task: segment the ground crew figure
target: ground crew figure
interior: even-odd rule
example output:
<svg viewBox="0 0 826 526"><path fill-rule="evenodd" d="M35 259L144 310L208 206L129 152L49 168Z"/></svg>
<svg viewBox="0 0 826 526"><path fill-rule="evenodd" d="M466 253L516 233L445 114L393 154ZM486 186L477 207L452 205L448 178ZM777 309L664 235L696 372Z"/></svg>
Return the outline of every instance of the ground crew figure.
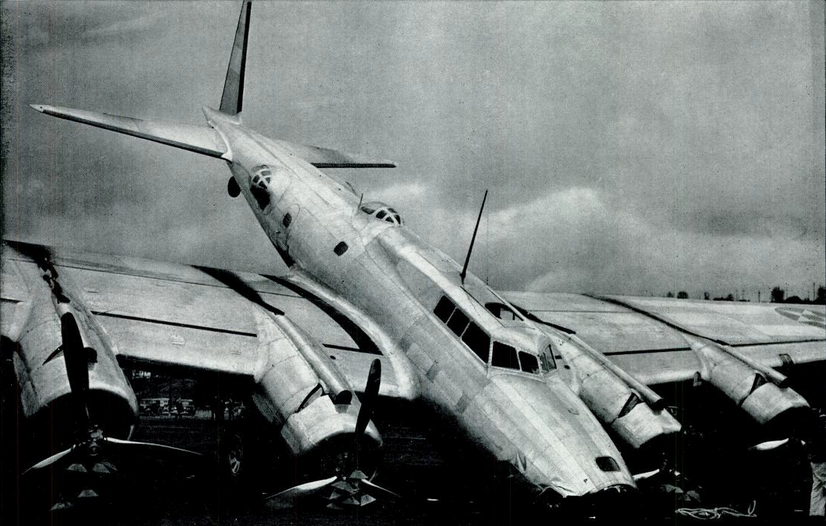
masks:
<svg viewBox="0 0 826 526"><path fill-rule="evenodd" d="M818 415L815 419L807 440L806 445L807 454L812 470L812 483L810 499L810 508L809 515L823 517L826 509L826 413L819 411Z"/></svg>

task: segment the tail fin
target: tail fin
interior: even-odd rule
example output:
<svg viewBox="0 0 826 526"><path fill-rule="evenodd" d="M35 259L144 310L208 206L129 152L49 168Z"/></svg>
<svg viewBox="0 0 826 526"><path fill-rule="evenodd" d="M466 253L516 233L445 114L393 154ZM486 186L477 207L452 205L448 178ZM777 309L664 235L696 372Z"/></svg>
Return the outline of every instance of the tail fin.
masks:
<svg viewBox="0 0 826 526"><path fill-rule="evenodd" d="M230 115L236 115L242 111L243 93L248 35L251 7L251 0L244 0L242 6L224 85L220 108L221 112Z"/></svg>

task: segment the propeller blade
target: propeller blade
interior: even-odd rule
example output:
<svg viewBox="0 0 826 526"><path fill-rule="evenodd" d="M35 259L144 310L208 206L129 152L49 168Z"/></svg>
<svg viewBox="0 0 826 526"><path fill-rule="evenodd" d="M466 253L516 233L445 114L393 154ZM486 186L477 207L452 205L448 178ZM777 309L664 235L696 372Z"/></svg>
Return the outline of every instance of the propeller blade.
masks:
<svg viewBox="0 0 826 526"><path fill-rule="evenodd" d="M653 470L636 474L633 475L634 481L638 481L645 480L654 476L661 472L659 468L658 468Z"/></svg>
<svg viewBox="0 0 826 526"><path fill-rule="evenodd" d="M783 445L790 441L789 437L784 439L763 442L755 445L749 448L749 451L766 451L774 449Z"/></svg>
<svg viewBox="0 0 826 526"><path fill-rule="evenodd" d="M79 419L82 427L87 427L90 418L88 405L89 377L87 356L76 320L71 312L67 312L60 316L62 342L61 346L69 383L70 391L79 407Z"/></svg>
<svg viewBox="0 0 826 526"><path fill-rule="evenodd" d="M368 479L362 479L361 483L373 489L378 490L393 497L401 499L402 496L390 490L376 484L372 482Z"/></svg>
<svg viewBox="0 0 826 526"><path fill-rule="evenodd" d="M88 364L85 358L84 346L76 320L71 312L66 312L60 317L63 354L66 366L69 383L72 393L85 398L85 394L89 388Z"/></svg>
<svg viewBox="0 0 826 526"><path fill-rule="evenodd" d="M38 470L51 465L58 461L70 453L71 453L74 448L74 446L53 455L39 462L25 470L21 475L25 475L30 472L34 470Z"/></svg>
<svg viewBox="0 0 826 526"><path fill-rule="evenodd" d="M265 497L265 505L272 509L285 509L293 506L296 499L314 494L337 481L338 477L334 476L329 478L305 483L287 489L278 493Z"/></svg>
<svg viewBox="0 0 826 526"><path fill-rule="evenodd" d="M371 365L368 375L363 398L361 400L361 408L357 417L355 432L356 437L360 440L371 418L372 414L373 406L378 395L381 381L381 361L378 359L374 359Z"/></svg>
<svg viewBox="0 0 826 526"><path fill-rule="evenodd" d="M167 445L144 442L133 441L120 439L109 437L103 437L104 442L115 444L121 446L128 446L137 449L141 448L153 451L161 451L179 454L183 454L195 457L201 457L203 454L196 452Z"/></svg>
<svg viewBox="0 0 826 526"><path fill-rule="evenodd" d="M120 446L130 446L136 449L143 449L156 452L160 451L169 453L182 454L192 457L202 457L202 454L193 451L166 445L142 442L131 441L108 437L102 437L103 442ZM69 448L53 455L41 461L24 471L23 475L31 471L40 469L50 466L72 452L78 446L77 444Z"/></svg>
<svg viewBox="0 0 826 526"><path fill-rule="evenodd" d="M69 502L57 502L51 509L52 512L59 511L68 510L74 508L74 504L73 504Z"/></svg>

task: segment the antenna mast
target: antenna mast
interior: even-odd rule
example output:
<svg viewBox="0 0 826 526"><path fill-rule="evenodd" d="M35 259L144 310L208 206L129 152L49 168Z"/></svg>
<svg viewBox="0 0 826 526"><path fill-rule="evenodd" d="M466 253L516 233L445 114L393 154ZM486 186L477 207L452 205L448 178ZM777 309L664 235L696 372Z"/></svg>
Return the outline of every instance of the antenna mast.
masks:
<svg viewBox="0 0 826 526"><path fill-rule="evenodd" d="M460 275L462 286L465 279L470 258L474 244L479 225L487 196L488 190L486 189L480 209L476 224L474 229L471 241L464 265Z"/></svg>

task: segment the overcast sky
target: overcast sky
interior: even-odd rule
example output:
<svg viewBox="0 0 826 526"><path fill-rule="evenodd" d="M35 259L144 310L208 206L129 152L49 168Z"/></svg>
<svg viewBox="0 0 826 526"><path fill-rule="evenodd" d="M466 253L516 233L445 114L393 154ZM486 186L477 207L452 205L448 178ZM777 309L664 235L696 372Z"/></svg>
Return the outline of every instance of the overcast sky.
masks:
<svg viewBox="0 0 826 526"><path fill-rule="evenodd" d="M470 269L498 289L664 295L668 290L721 295L745 289L748 298L777 284L804 298L826 273L824 237L824 15L822 2L739 2L261 3L253 4L243 119L248 126L271 137L389 158L399 163L395 170L338 170L370 200L384 200L399 210L413 231L462 262L485 187L491 190ZM218 105L240 3L3 2L3 236L79 249L270 273L286 270L242 199L231 199L225 191L229 172L221 161L37 114L28 103L50 104L144 118L203 124L202 105Z"/></svg>

